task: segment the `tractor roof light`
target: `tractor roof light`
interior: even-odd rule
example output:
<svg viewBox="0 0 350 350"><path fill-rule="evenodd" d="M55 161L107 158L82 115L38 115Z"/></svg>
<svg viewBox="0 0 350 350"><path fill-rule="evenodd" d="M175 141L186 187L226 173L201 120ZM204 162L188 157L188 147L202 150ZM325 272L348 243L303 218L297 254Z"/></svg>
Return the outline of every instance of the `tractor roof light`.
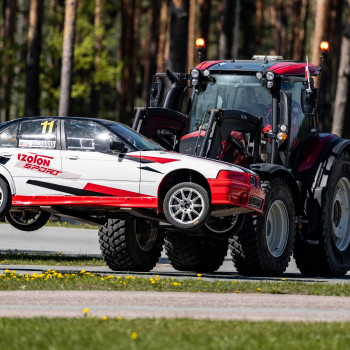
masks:
<svg viewBox="0 0 350 350"><path fill-rule="evenodd" d="M203 74L206 78L207 77L210 75L210 72L207 68L206 70L204 70Z"/></svg>
<svg viewBox="0 0 350 350"><path fill-rule="evenodd" d="M326 41L322 41L320 44L320 51L323 53L328 53L329 51L329 43Z"/></svg>
<svg viewBox="0 0 350 350"><path fill-rule="evenodd" d="M205 49L205 40L202 38L197 38L195 44L196 49Z"/></svg>

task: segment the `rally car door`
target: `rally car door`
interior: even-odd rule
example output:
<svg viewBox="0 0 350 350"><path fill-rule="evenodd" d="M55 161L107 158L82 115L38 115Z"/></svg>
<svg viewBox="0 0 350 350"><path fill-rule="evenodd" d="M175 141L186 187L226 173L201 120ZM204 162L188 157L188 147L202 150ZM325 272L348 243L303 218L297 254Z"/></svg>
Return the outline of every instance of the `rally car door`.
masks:
<svg viewBox="0 0 350 350"><path fill-rule="evenodd" d="M61 183L62 176L60 147L59 136L59 123L58 119L52 118L42 119L37 119L25 120L19 123L12 124L0 134L0 158L1 166L5 168L11 175L13 179L15 187L15 191L17 195L57 195L58 193L54 188Z"/></svg>
<svg viewBox="0 0 350 350"><path fill-rule="evenodd" d="M117 142L120 141L116 135L111 132L103 125L92 120L66 119L64 123L64 149L62 153L63 184L66 192L78 195L105 195L123 197L139 197L140 175L140 151L129 153L137 156L135 157L129 156L128 152L122 153L111 150L110 145L113 141Z"/></svg>

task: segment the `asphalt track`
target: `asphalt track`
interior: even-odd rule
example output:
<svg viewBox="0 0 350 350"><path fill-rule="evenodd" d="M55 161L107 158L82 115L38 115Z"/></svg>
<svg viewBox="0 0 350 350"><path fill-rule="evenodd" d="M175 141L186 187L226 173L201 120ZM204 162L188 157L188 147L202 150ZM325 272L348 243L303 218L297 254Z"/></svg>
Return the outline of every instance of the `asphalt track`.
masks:
<svg viewBox="0 0 350 350"><path fill-rule="evenodd" d="M83 310L88 307L90 315L98 317L165 317L169 318L182 317L220 319L295 321L350 321L350 297L331 297L292 295L196 293L122 292L95 291L4 291L0 293L0 317L8 316L29 317L41 316L52 317L75 317L83 316ZM35 232L21 232L6 224L0 224L0 251L15 250L23 252L61 253L67 255L87 255L96 257L100 256L97 233L93 230L46 227ZM0 268L0 275L6 269L29 273L46 271L49 267L61 272L85 270L103 274L113 273L108 267L64 266L60 267L54 266L9 265L3 264ZM247 277L241 276L237 273L228 255L219 271L214 274L203 274L202 279L215 280L274 280L274 278ZM163 253L160 261L150 273L142 274L153 276L157 274L161 277L195 278L197 274L174 271ZM292 261L286 272L282 277L291 280L312 282L319 281L326 283L349 283L350 275L337 279L325 279L303 278Z"/></svg>

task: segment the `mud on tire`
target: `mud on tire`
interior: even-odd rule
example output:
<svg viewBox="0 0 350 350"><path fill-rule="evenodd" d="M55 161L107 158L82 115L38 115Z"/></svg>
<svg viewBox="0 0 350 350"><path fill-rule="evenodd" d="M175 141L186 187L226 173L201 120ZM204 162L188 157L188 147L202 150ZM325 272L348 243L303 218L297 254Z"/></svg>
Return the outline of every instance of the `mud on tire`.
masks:
<svg viewBox="0 0 350 350"><path fill-rule="evenodd" d="M259 216L246 215L242 229L234 235L230 245L232 259L238 272L243 275L278 276L284 272L289 262L291 257L295 239L295 211L293 199L290 188L284 180L280 178L272 178L268 181L264 181L262 185L266 192L264 208L264 214Z"/></svg>
<svg viewBox="0 0 350 350"><path fill-rule="evenodd" d="M162 230L158 228L158 223L142 219L128 219L124 220L114 219L108 219L105 225L99 227L99 242L102 255L108 266L115 271L150 271L157 263L163 249L164 237Z"/></svg>
<svg viewBox="0 0 350 350"><path fill-rule="evenodd" d="M228 240L217 240L207 237L187 236L175 231L170 231L166 233L165 244L165 250L172 267L180 271L209 272L214 272L221 266L227 254L228 246Z"/></svg>

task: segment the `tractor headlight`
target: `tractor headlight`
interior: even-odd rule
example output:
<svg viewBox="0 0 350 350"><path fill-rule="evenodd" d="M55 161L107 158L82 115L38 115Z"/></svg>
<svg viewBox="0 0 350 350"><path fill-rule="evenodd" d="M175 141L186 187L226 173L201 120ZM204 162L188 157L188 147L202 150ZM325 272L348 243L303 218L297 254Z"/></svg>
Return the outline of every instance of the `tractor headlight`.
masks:
<svg viewBox="0 0 350 350"><path fill-rule="evenodd" d="M198 85L198 81L199 82L197 78L195 78L191 80L191 85L195 86Z"/></svg>
<svg viewBox="0 0 350 350"><path fill-rule="evenodd" d="M268 87L266 88L270 88L269 89L273 87L274 83L273 85L273 81L269 81L271 80L267 81L266 86Z"/></svg>
<svg viewBox="0 0 350 350"><path fill-rule="evenodd" d="M266 79L270 81L273 81L274 79L274 73L271 71L270 71L266 73Z"/></svg>
<svg viewBox="0 0 350 350"><path fill-rule="evenodd" d="M256 74L256 78L259 80L261 80L263 76L262 72L257 72Z"/></svg>
<svg viewBox="0 0 350 350"><path fill-rule="evenodd" d="M200 74L200 71L199 70L195 68L196 69L192 69L190 73L192 79L193 78L198 78Z"/></svg>

